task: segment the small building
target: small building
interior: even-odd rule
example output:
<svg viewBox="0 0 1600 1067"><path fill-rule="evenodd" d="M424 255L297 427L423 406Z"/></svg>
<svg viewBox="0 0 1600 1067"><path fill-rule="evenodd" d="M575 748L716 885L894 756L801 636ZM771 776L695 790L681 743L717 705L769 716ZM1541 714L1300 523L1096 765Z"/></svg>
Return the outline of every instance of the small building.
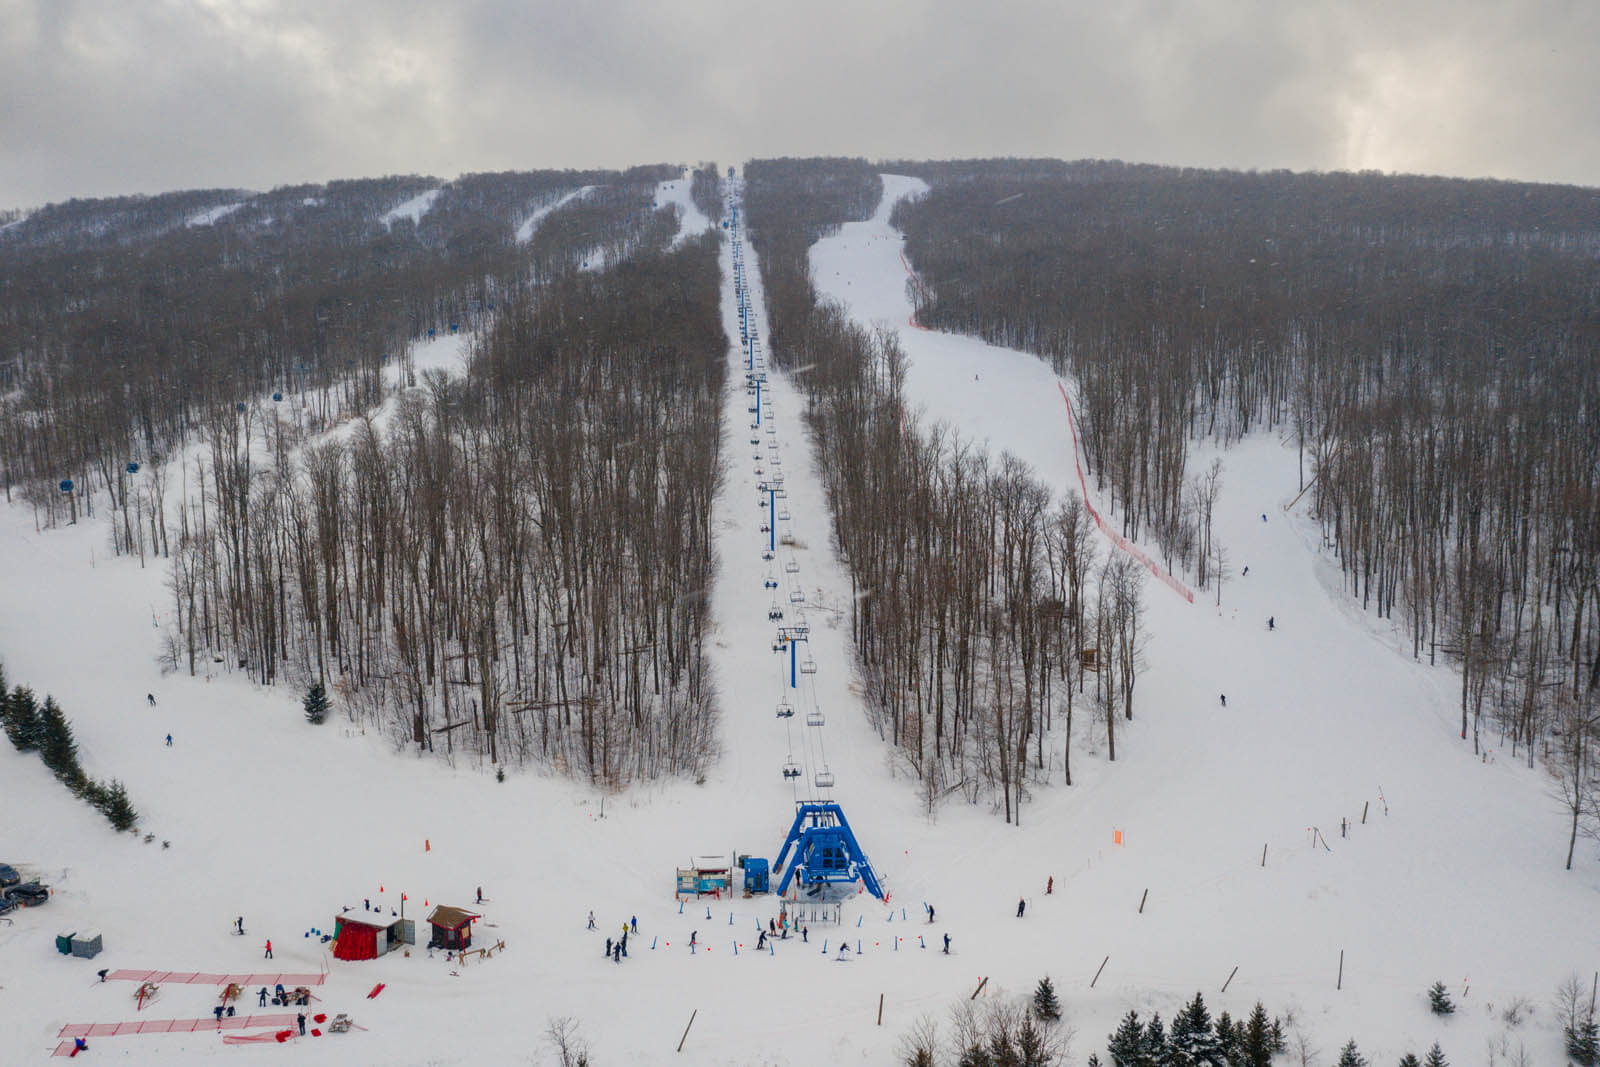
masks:
<svg viewBox="0 0 1600 1067"><path fill-rule="evenodd" d="M405 944L415 943L413 921L384 915L380 912L362 912L357 914L347 913L336 917L333 938L333 954L336 959L354 961L374 959Z"/></svg>
<svg viewBox="0 0 1600 1067"><path fill-rule="evenodd" d="M102 936L98 930L85 930L76 932L71 936L70 949L72 956L86 959L93 958L101 952L103 947Z"/></svg>
<svg viewBox="0 0 1600 1067"><path fill-rule="evenodd" d="M442 905L434 908L427 920L432 928L430 946L450 950L463 950L469 948L471 943L471 923L481 916L462 909Z"/></svg>
<svg viewBox="0 0 1600 1067"><path fill-rule="evenodd" d="M677 869L677 891L682 894L692 893L696 895L711 894L720 895L731 892L732 880L732 864L727 858L713 855L692 857L690 867Z"/></svg>
<svg viewBox="0 0 1600 1067"><path fill-rule="evenodd" d="M742 863L744 873L743 883L745 895L764 894L770 892L769 873L769 865L766 858L744 857Z"/></svg>

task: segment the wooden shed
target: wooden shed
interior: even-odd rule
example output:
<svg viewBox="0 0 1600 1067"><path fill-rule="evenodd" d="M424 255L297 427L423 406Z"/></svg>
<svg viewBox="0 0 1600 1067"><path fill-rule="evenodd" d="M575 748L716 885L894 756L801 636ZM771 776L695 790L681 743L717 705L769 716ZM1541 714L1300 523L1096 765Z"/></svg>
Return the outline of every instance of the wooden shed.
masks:
<svg viewBox="0 0 1600 1067"><path fill-rule="evenodd" d="M430 946L450 950L463 950L469 948L471 943L471 924L480 916L463 909L442 905L434 908L427 920L432 928Z"/></svg>

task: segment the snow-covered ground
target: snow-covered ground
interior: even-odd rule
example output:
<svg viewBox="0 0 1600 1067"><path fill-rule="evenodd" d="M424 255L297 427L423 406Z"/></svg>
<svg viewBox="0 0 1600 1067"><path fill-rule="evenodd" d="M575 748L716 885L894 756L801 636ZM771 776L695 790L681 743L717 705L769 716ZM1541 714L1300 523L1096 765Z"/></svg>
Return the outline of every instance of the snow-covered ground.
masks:
<svg viewBox="0 0 1600 1067"><path fill-rule="evenodd" d="M418 224L423 216L427 214L438 197L443 191L442 187L424 192L401 203L380 217L380 221L388 228L401 219L409 219L413 225Z"/></svg>
<svg viewBox="0 0 1600 1067"><path fill-rule="evenodd" d="M554 200L534 210L515 230L515 238L518 244L528 243L539 226L547 216L575 200L588 196L596 187L591 185L564 193Z"/></svg>
<svg viewBox="0 0 1600 1067"><path fill-rule="evenodd" d="M155 657L170 598L163 567L110 557L104 516L40 534L23 503L0 511L0 646L11 682L54 694L73 722L87 772L123 779L153 841L120 835L52 779L37 758L0 745L0 862L18 863L55 886L52 902L0 922L0 1061L46 1058L66 1023L210 1016L214 986L165 984L154 1006L135 1012L132 982L96 983L99 967L214 972L261 971L265 938L284 972L329 970L316 1011L349 1012L366 1031L297 1040L298 1049L224 1045L216 1032L91 1038L92 1054L151 1064L220 1056L237 1063L550 1063L548 1020L575 1017L597 1063L886 1064L912 1021L965 1000L985 976L984 998L1027 995L1049 973L1077 1032L1072 1062L1082 1064L1130 1006L1167 1017L1199 989L1213 1011L1293 1010L1328 1064L1352 1035L1376 1064L1439 1040L1455 1064L1483 1063L1512 997L1527 996L1536 1010L1509 1038L1537 1063L1561 1062L1549 1000L1556 983L1600 958L1600 877L1591 850L1566 874L1561 815L1539 775L1505 756L1482 763L1454 740L1454 678L1411 663L1387 630L1343 600L1313 523L1280 509L1296 491L1294 451L1259 437L1227 452L1218 532L1247 576L1190 605L1154 582L1145 591L1151 636L1133 723L1121 724L1115 765L1084 731L1074 745L1075 786L1061 787L1058 737L1051 784L1036 786L1018 828L958 799L926 817L913 780L867 723L852 687L848 634L837 622L850 586L828 546L828 521L794 390L772 373L754 432L725 240L723 317L731 345L724 447L728 472L717 500L713 656L722 704L722 756L700 783L674 781L607 796L565 779L418 758L335 717L320 728L305 723L297 692L258 689L215 662L201 678L161 674ZM860 895L843 907L843 928L812 920L808 940L754 953L755 924L777 913L772 898L678 903L672 871L703 852L774 856L792 819L795 791L779 770L787 758L835 773L838 799L892 895L889 908ZM901 329L912 364L906 385L932 415L1025 458L1058 492L1076 481L1057 379L1037 359L948 335ZM309 929L330 931L339 908L371 902L419 918L439 902L472 908L477 886L486 894L475 943L506 942L505 951L461 969L420 951L364 963L333 962ZM907 323L906 274L886 209L910 185L891 178L883 210L815 248L817 283L866 322ZM801 589L816 669L792 695L796 718L777 719L789 661L773 653L771 573L789 624ZM784 473L791 545L768 562L759 483ZM56 954L54 934L91 927L103 931L106 951L93 963ZM1462 1008L1447 1021L1428 1014L1424 991L1437 978L1450 985ZM603 939L635 915L639 929L622 964L601 959ZM416 365L456 365L461 337L417 347ZM756 260L744 250L759 335L766 335ZM842 933L861 952L842 964L833 951ZM1309 844L1314 825L1332 850Z"/></svg>
<svg viewBox="0 0 1600 1067"><path fill-rule="evenodd" d="M192 227L199 226L208 226L243 207L246 201L240 201L216 206L196 213L186 219L185 225Z"/></svg>
<svg viewBox="0 0 1600 1067"><path fill-rule="evenodd" d="M682 178L658 183L655 198L657 206L672 206L678 214L680 223L678 232L673 243L677 245L717 225L701 211L692 198L692 179L687 171Z"/></svg>

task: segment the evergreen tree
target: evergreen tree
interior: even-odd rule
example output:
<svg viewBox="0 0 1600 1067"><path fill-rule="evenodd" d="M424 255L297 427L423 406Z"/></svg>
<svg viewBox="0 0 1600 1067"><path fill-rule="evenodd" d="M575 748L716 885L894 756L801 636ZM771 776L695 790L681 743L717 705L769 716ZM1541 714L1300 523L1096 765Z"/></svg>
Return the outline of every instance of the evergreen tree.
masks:
<svg viewBox="0 0 1600 1067"><path fill-rule="evenodd" d="M1215 1028L1218 1055L1225 1064L1233 1065L1238 1061L1240 1036L1239 1032L1227 1010L1218 1015Z"/></svg>
<svg viewBox="0 0 1600 1067"><path fill-rule="evenodd" d="M1439 1015L1448 1015L1454 1013L1455 1007L1449 996L1443 981L1436 981L1428 992L1430 1007L1433 1013Z"/></svg>
<svg viewBox="0 0 1600 1067"><path fill-rule="evenodd" d="M32 690L19 685L13 691L9 701L6 728L7 736L20 752L34 751L38 748L39 726L37 701Z"/></svg>
<svg viewBox="0 0 1600 1067"><path fill-rule="evenodd" d="M100 797L95 804L106 816L115 829L120 832L132 829L138 822L138 813L131 804L123 784L118 780L113 779L110 784L96 786Z"/></svg>
<svg viewBox="0 0 1600 1067"><path fill-rule="evenodd" d="M1406 1053L1399 1062L1398 1067L1421 1067L1421 1064L1414 1053Z"/></svg>
<svg viewBox="0 0 1600 1067"><path fill-rule="evenodd" d="M1439 1044L1435 1042L1430 1049L1426 1059L1423 1062L1423 1067L1450 1067L1446 1059Z"/></svg>
<svg viewBox="0 0 1600 1067"><path fill-rule="evenodd" d="M1034 1018L1024 1013L1017 1027L1012 1050L1012 1062L1018 1067L1052 1067L1057 1058L1052 1054L1046 1034Z"/></svg>
<svg viewBox="0 0 1600 1067"><path fill-rule="evenodd" d="M9 707L10 697L3 663L0 663L0 728L5 728L9 722Z"/></svg>
<svg viewBox="0 0 1600 1067"><path fill-rule="evenodd" d="M1226 1060L1221 1050L1221 1044L1213 1031L1211 1018L1201 993L1197 992L1196 997L1178 1013L1174 1020L1170 1039L1173 1067L1225 1067Z"/></svg>
<svg viewBox="0 0 1600 1067"><path fill-rule="evenodd" d="M1102 1067L1102 1066L1097 1053L1091 1053L1085 1067Z"/></svg>
<svg viewBox="0 0 1600 1067"><path fill-rule="evenodd" d="M324 688L321 684L314 684L310 689L304 699L303 706L307 720L313 724L322 724L326 719L329 709L329 705Z"/></svg>
<svg viewBox="0 0 1600 1067"><path fill-rule="evenodd" d="M1269 1030L1269 1047L1271 1055L1277 1055L1284 1052L1287 1048L1287 1038L1283 1032L1280 1020L1274 1017Z"/></svg>
<svg viewBox="0 0 1600 1067"><path fill-rule="evenodd" d="M70 723L52 696L47 696L38 717L38 746L42 760L60 781L75 789L81 788L83 776L78 760L77 748Z"/></svg>
<svg viewBox="0 0 1600 1067"><path fill-rule="evenodd" d="M1270 1067L1274 1049L1273 1021L1269 1020L1263 1005L1258 1001L1249 1018L1242 1028L1239 1063L1244 1067Z"/></svg>
<svg viewBox="0 0 1600 1067"><path fill-rule="evenodd" d="M1144 1027L1139 1018L1137 1011L1130 1009L1115 1032L1108 1037L1108 1054L1111 1058L1114 1067L1145 1067L1147 1062L1144 1055Z"/></svg>
<svg viewBox="0 0 1600 1067"><path fill-rule="evenodd" d="M1342 1050L1340 1057L1337 1063L1337 1067L1369 1067L1369 1063L1359 1052L1355 1042L1352 1038Z"/></svg>
<svg viewBox="0 0 1600 1067"><path fill-rule="evenodd" d="M1038 1019L1049 1022L1059 1021L1061 1017L1061 1006L1049 977L1045 976L1039 982L1033 999L1032 1008L1033 1015Z"/></svg>
<svg viewBox="0 0 1600 1067"><path fill-rule="evenodd" d="M1590 1013L1585 1018L1575 1021L1566 1028L1565 1033L1567 1056L1580 1067L1595 1067L1600 1061L1600 1029L1597 1024L1594 1014Z"/></svg>
<svg viewBox="0 0 1600 1067"><path fill-rule="evenodd" d="M1171 1053L1171 1046L1159 1012L1154 1014L1146 1026L1144 1038L1142 1046L1146 1062L1152 1066L1165 1064Z"/></svg>

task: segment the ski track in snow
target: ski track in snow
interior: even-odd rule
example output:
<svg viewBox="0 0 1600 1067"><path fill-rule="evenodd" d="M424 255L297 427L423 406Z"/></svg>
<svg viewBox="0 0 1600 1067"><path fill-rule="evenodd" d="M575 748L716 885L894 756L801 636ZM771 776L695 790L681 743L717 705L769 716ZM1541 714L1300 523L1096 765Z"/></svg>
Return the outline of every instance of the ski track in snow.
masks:
<svg viewBox="0 0 1600 1067"><path fill-rule="evenodd" d="M186 220L185 225L190 227L211 225L220 219L236 211L245 205L248 201L241 201L217 206L193 214Z"/></svg>
<svg viewBox="0 0 1600 1067"><path fill-rule="evenodd" d="M422 193L403 202L381 216L379 221L389 228L397 221L403 218L409 219L414 225L419 224L422 217L427 214L438 197L443 191L442 187Z"/></svg>
<svg viewBox="0 0 1600 1067"><path fill-rule="evenodd" d="M547 216L575 200L588 196L596 187L590 184L564 194L552 202L535 209L517 228L515 235L516 243L523 244L528 243L539 226Z"/></svg>
<svg viewBox="0 0 1600 1067"><path fill-rule="evenodd" d="M0 745L7 808L0 856L55 885L53 900L0 926L0 1060L47 1056L65 1023L136 1019L129 983L96 983L99 966L227 972L259 968L266 936L283 971L331 970L316 1010L348 1013L368 1031L297 1041L297 1063L554 1063L544 1035L549 1019L574 1016L598 1063L886 1063L918 1015L944 1016L986 976L985 999L1027 995L1049 973L1077 1035L1072 1062L1081 1064L1130 1007L1166 1017L1201 989L1213 1013L1295 1009L1328 1063L1351 1035L1375 1064L1439 1040L1454 1063L1472 1063L1503 1027L1488 1008L1522 994L1540 1006L1510 1041L1527 1043L1534 1062L1559 1062L1559 1034L1545 1005L1556 983L1600 955L1594 850L1565 874L1562 815L1539 776L1501 752L1486 766L1455 740L1457 675L1412 664L1390 629L1347 599L1313 521L1280 509L1297 491L1294 452L1268 434L1227 450L1217 534L1248 575L1187 604L1154 582L1145 587L1150 639L1133 722L1120 722L1114 766L1076 713L1072 788L1062 787L1060 732L1048 740L1049 782L1033 785L1018 828L955 794L927 817L913 775L872 728L856 690L848 632L849 580L829 546L829 520L793 384L769 370L772 435L751 430L726 239L722 314L730 345L709 649L720 695L722 756L697 783L650 782L615 796L536 770L495 778L473 757L421 758L336 714L324 727L308 726L291 687L257 688L223 662L164 676L154 661L172 602L164 563L109 556L103 500L77 526L39 532L20 495L0 515L0 581L8 593L0 634L9 681L55 695L72 721L87 773L124 780L154 842L116 835L30 756ZM677 903L672 872L693 854L734 850L774 858L794 812L783 760L823 758L801 725L808 706L820 708L833 791L892 896L892 909L861 896L844 905L845 934L866 951L847 968L833 964L839 929L812 922L810 942L753 952L754 925L777 912L770 898ZM1039 359L951 335L902 328L911 397L970 438L1018 453L1059 493L1075 484L1058 380ZM439 902L471 907L477 885L489 896L474 943L506 940L506 952L457 970L425 953L330 965L324 945L300 935L367 898L419 917ZM916 184L890 177L880 211L813 248L816 282L864 322L904 327L911 309L889 206ZM785 596L794 558L818 670L794 695L796 719L776 719L788 661L773 654L758 482L773 471L769 454L781 457L796 548L773 561ZM91 1052L165 1063L218 1055L221 1038L199 1033L95 1038ZM164 986L159 1015L207 1017L215 989ZM93 927L104 933L106 951L92 963L55 953L54 934ZM414 346L414 365L458 367L465 335ZM633 914L640 922L624 964L601 960L602 940ZM1462 1006L1448 1022L1429 1015L1424 990L1441 978ZM767 336L757 261L744 249L759 337ZM1341 840L1337 825L1371 800L1367 824ZM229 1062L264 1062L283 1053L236 1047ZM1320 826L1333 851L1309 845L1307 827ZM697 1009L682 1057L672 1052ZM1344 990L1332 988L1343 948ZM701 225L683 208L683 234Z"/></svg>

